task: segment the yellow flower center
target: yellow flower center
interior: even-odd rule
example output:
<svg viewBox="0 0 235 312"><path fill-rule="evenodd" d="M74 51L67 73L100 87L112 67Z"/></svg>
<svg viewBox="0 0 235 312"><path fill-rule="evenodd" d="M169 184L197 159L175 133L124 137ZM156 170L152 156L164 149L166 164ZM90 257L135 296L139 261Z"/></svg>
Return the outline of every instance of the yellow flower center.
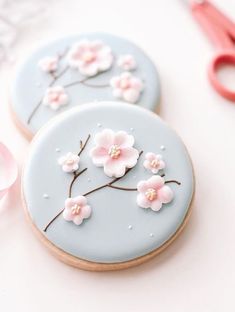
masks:
<svg viewBox="0 0 235 312"><path fill-rule="evenodd" d="M121 152L121 150L119 146L117 145L112 145L110 148L108 153L109 155L112 159L116 159L120 156Z"/></svg>
<svg viewBox="0 0 235 312"><path fill-rule="evenodd" d="M150 201L152 201L156 199L157 195L157 194L156 190L155 190L151 188L149 188L145 193L146 198Z"/></svg>
<svg viewBox="0 0 235 312"><path fill-rule="evenodd" d="M93 52L89 51L88 51L84 53L82 57L83 61L87 63L94 61L95 57L95 54Z"/></svg>
<svg viewBox="0 0 235 312"><path fill-rule="evenodd" d="M151 167L155 168L159 165L159 161L156 159L155 159L151 161Z"/></svg>
<svg viewBox="0 0 235 312"><path fill-rule="evenodd" d="M120 85L121 89L125 89L129 88L130 84L128 79L123 79L120 81Z"/></svg>
<svg viewBox="0 0 235 312"><path fill-rule="evenodd" d="M76 204L72 206L71 210L73 215L76 215L80 213L81 208L82 207L77 204Z"/></svg>
<svg viewBox="0 0 235 312"><path fill-rule="evenodd" d="M71 158L70 158L66 160L66 164L68 165L72 165L74 162L75 161Z"/></svg>

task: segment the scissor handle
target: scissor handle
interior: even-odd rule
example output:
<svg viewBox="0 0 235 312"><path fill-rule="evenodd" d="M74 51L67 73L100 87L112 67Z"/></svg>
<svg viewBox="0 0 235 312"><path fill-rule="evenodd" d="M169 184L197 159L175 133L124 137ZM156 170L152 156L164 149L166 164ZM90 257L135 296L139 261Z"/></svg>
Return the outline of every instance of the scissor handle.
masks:
<svg viewBox="0 0 235 312"><path fill-rule="evenodd" d="M209 66L208 73L209 78L212 85L219 94L225 98L231 101L235 102L235 91L230 90L226 87L219 81L217 73L219 69L225 65L231 65L235 66L235 52L230 50L228 51L223 51L223 52L216 55L213 59Z"/></svg>

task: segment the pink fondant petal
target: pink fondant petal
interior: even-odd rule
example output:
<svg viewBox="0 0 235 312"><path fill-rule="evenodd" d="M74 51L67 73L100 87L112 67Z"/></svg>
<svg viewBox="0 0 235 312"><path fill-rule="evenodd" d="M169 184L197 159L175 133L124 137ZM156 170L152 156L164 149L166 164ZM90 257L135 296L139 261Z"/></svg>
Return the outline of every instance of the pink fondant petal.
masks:
<svg viewBox="0 0 235 312"><path fill-rule="evenodd" d="M71 208L74 204L75 203L73 198L67 198L65 201L65 208Z"/></svg>
<svg viewBox="0 0 235 312"><path fill-rule="evenodd" d="M150 152L148 152L147 154L146 152L145 158L150 161L150 162L156 158L156 155L154 153Z"/></svg>
<svg viewBox="0 0 235 312"><path fill-rule="evenodd" d="M76 170L77 169L73 170L73 167L70 165L64 164L62 167L63 171L67 173L69 173Z"/></svg>
<svg viewBox="0 0 235 312"><path fill-rule="evenodd" d="M73 220L73 216L70 210L68 209L64 209L63 213L63 217L66 221L70 221Z"/></svg>
<svg viewBox="0 0 235 312"><path fill-rule="evenodd" d="M79 69L82 75L89 76L93 76L97 74L98 70L98 64L95 62L93 62L89 64L83 64L83 65L79 67Z"/></svg>
<svg viewBox="0 0 235 312"><path fill-rule="evenodd" d="M165 162L161 160L159 162L159 169L164 169L165 167Z"/></svg>
<svg viewBox="0 0 235 312"><path fill-rule="evenodd" d="M123 99L130 103L136 103L139 98L140 94L139 91L133 88L131 88L127 89L126 91L124 91L123 95Z"/></svg>
<svg viewBox="0 0 235 312"><path fill-rule="evenodd" d="M164 180L161 176L157 175L156 176L152 176L151 178L147 180L148 187L151 188L156 189L156 190L160 188L164 185Z"/></svg>
<svg viewBox="0 0 235 312"><path fill-rule="evenodd" d="M137 195L137 205L142 208L148 208L150 207L150 203L147 199L144 194L141 193Z"/></svg>
<svg viewBox="0 0 235 312"><path fill-rule="evenodd" d="M102 147L95 147L90 150L90 157L91 157L94 164L94 165L99 166L103 166L106 161L107 161L108 157L108 150L106 148Z"/></svg>
<svg viewBox="0 0 235 312"><path fill-rule="evenodd" d="M116 76L116 77L111 78L110 81L110 86L114 88L118 88L119 87L120 79L120 78Z"/></svg>
<svg viewBox="0 0 235 312"><path fill-rule="evenodd" d="M131 83L132 88L140 92L143 90L143 85L142 81L138 78L134 77L132 77L130 81Z"/></svg>
<svg viewBox="0 0 235 312"><path fill-rule="evenodd" d="M120 160L123 160L124 163L127 168L131 168L135 166L139 157L139 152L135 149L131 147L127 147L122 149L121 154Z"/></svg>
<svg viewBox="0 0 235 312"><path fill-rule="evenodd" d="M137 185L137 189L140 193L141 192L145 193L149 187L147 181L141 181L140 182L139 181Z"/></svg>
<svg viewBox="0 0 235 312"><path fill-rule="evenodd" d="M82 207L81 214L83 218L89 218L91 214L91 207L88 205L86 205Z"/></svg>
<svg viewBox="0 0 235 312"><path fill-rule="evenodd" d="M168 202L172 201L173 197L173 192L170 188L169 186L165 185L159 189L157 193L158 195L159 200L163 202L164 203L170 203Z"/></svg>
<svg viewBox="0 0 235 312"><path fill-rule="evenodd" d="M159 200L158 199L154 200L151 204L151 209L154 211L159 211L160 210L162 206L162 202Z"/></svg>
<svg viewBox="0 0 235 312"><path fill-rule="evenodd" d="M110 148L111 145L113 145L114 139L114 132L112 130L108 129L104 129L103 131L97 134L96 133L95 140L96 144L101 147L108 148Z"/></svg>
<svg viewBox="0 0 235 312"><path fill-rule="evenodd" d="M109 158L104 165L104 172L107 176L112 177L120 177L124 175L126 170L125 165L122 160L118 159L113 159Z"/></svg>
<svg viewBox="0 0 235 312"><path fill-rule="evenodd" d="M79 225L83 222L83 218L79 215L78 215L73 218L73 222L77 225Z"/></svg>
<svg viewBox="0 0 235 312"><path fill-rule="evenodd" d="M120 146L122 148L132 147L134 144L134 137L132 135L128 135L125 131L118 131L114 136L114 144Z"/></svg>
<svg viewBox="0 0 235 312"><path fill-rule="evenodd" d="M143 164L144 167L148 170L152 170L149 160L145 160Z"/></svg>
<svg viewBox="0 0 235 312"><path fill-rule="evenodd" d="M80 205L78 206L83 206L87 204L87 200L85 196L83 196L79 195L79 196L73 198L76 204Z"/></svg>

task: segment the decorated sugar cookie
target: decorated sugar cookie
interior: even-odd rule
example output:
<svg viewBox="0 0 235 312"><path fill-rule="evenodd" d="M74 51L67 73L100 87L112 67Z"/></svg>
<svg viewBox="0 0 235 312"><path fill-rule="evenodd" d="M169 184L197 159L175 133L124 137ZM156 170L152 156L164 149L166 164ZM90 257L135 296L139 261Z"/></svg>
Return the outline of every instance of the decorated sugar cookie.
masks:
<svg viewBox="0 0 235 312"><path fill-rule="evenodd" d="M20 67L12 84L10 99L14 120L26 136L30 138L51 118L66 110L87 102L104 100L123 101L155 111L158 104L160 92L159 79L155 66L142 50L132 43L124 39L112 35L101 33L89 33L65 38L52 42L36 50Z"/></svg>
<svg viewBox="0 0 235 312"><path fill-rule="evenodd" d="M33 141L23 175L22 186L26 211L30 221L44 243L56 256L70 265L89 270L111 270L124 268L141 263L163 250L180 232L188 217L194 189L193 174L190 158L183 144L176 134L155 114L138 106L120 102L100 102L99 105L92 103L82 105L63 114L54 119L40 131Z"/></svg>

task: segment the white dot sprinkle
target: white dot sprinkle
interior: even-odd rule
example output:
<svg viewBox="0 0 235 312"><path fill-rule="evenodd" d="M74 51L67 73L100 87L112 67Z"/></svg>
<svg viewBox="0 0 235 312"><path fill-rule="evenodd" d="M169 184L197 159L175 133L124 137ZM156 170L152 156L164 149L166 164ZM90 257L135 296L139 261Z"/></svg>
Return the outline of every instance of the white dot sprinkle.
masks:
<svg viewBox="0 0 235 312"><path fill-rule="evenodd" d="M134 180L136 177L136 175L134 175L133 178Z"/></svg>
<svg viewBox="0 0 235 312"><path fill-rule="evenodd" d="M97 123L97 127L100 127L98 128L102 127L102 124L101 123Z"/></svg>
<svg viewBox="0 0 235 312"><path fill-rule="evenodd" d="M49 197L49 195L45 193L44 195L43 193L43 198L46 199L50 198Z"/></svg>
<svg viewBox="0 0 235 312"><path fill-rule="evenodd" d="M165 150L165 146L163 145L161 145L160 148L161 150Z"/></svg>
<svg viewBox="0 0 235 312"><path fill-rule="evenodd" d="M39 82L35 84L37 88L38 87L41 87L43 85Z"/></svg>
<svg viewBox="0 0 235 312"><path fill-rule="evenodd" d="M130 230L133 228L132 225L129 225L128 228Z"/></svg>
<svg viewBox="0 0 235 312"><path fill-rule="evenodd" d="M132 127L131 126L130 131L134 131L134 128Z"/></svg>
<svg viewBox="0 0 235 312"><path fill-rule="evenodd" d="M55 150L57 153L61 151L59 148L56 148Z"/></svg>
<svg viewBox="0 0 235 312"><path fill-rule="evenodd" d="M155 235L152 233L150 233L150 237L153 237Z"/></svg>
<svg viewBox="0 0 235 312"><path fill-rule="evenodd" d="M91 179L89 178L86 180L89 182L91 182Z"/></svg>

